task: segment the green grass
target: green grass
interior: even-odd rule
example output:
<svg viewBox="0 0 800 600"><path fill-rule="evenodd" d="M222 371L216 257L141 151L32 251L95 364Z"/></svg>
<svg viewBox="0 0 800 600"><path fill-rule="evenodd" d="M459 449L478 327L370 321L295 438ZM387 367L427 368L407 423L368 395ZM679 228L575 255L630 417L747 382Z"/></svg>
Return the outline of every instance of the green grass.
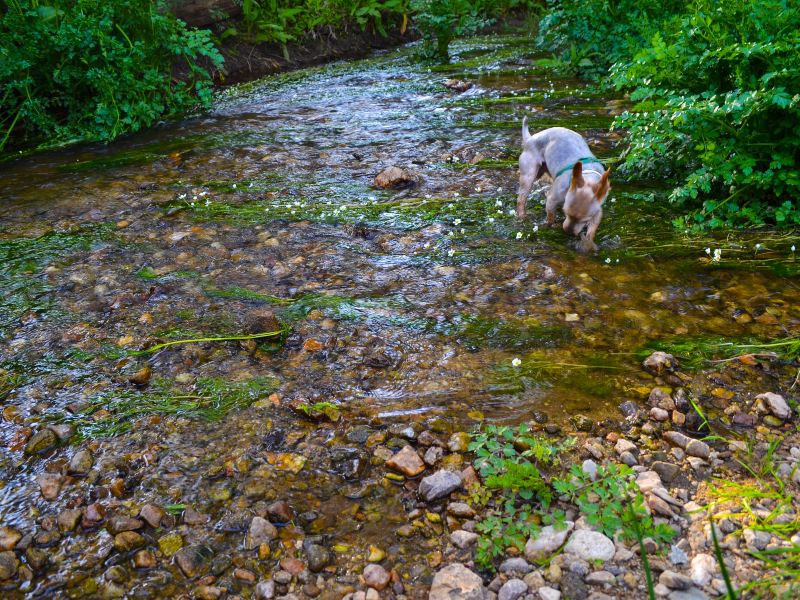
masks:
<svg viewBox="0 0 800 600"><path fill-rule="evenodd" d="M771 341L743 340L734 341L726 338L701 336L693 338L677 337L650 342L637 352L639 358L643 359L653 351L659 350L674 354L680 361L682 367L689 369L697 369L715 363L720 363L729 361L745 355L762 356L766 358L777 358L788 361L797 360L800 356L800 336L794 336Z"/></svg>

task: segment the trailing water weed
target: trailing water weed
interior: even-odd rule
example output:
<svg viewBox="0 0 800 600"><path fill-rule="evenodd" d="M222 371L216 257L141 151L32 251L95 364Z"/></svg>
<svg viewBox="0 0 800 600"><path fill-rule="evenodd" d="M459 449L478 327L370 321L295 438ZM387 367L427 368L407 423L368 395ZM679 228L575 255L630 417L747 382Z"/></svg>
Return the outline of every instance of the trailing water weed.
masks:
<svg viewBox="0 0 800 600"><path fill-rule="evenodd" d="M62 416L59 420L72 424L77 430L76 440L110 437L130 430L140 419L151 416L177 416L212 421L220 419L232 410L244 408L273 391L277 385L277 380L269 377L263 377L233 383L220 378L199 378L189 392L175 388L167 380L154 380L146 392L125 389L102 392L90 400L86 407L76 414Z"/></svg>

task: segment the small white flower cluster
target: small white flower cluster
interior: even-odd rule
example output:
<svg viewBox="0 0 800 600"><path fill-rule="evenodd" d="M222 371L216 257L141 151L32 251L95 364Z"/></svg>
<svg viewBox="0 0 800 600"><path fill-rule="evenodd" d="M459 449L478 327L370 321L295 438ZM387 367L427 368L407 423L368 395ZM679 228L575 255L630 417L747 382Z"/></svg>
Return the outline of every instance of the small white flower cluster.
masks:
<svg viewBox="0 0 800 600"><path fill-rule="evenodd" d="M517 358L513 358L511 362L512 366L517 367L519 367L520 366L522 362L521 359Z"/></svg>

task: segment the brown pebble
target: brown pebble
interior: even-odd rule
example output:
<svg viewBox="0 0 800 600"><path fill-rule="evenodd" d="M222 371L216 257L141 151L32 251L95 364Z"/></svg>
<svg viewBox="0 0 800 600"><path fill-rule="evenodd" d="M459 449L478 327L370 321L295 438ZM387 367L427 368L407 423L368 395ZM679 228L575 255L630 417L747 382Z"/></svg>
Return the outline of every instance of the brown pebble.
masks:
<svg viewBox="0 0 800 600"><path fill-rule="evenodd" d="M156 566L156 559L153 553L147 550L139 550L134 556L134 566L138 569L148 569L152 568Z"/></svg>
<svg viewBox="0 0 800 600"><path fill-rule="evenodd" d="M280 560L280 565L282 569L294 575L298 575L304 570L306 566L304 562L295 558L287 557Z"/></svg>
<svg viewBox="0 0 800 600"><path fill-rule="evenodd" d="M253 572L243 568L236 568L233 573L235 578L239 580L247 582L252 583L256 581L256 576Z"/></svg>

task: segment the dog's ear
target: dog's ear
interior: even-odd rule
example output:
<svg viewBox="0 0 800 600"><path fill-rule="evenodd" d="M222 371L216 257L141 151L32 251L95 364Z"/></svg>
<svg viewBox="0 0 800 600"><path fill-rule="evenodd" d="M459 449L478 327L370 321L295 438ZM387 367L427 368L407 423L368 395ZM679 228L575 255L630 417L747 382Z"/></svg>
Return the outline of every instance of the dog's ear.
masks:
<svg viewBox="0 0 800 600"><path fill-rule="evenodd" d="M610 185L609 178L611 170L610 168L604 172L600 180L595 187L595 195L599 202L602 203L607 195L610 189Z"/></svg>
<svg viewBox="0 0 800 600"><path fill-rule="evenodd" d="M572 177L571 182L570 189L573 190L584 185L585 181L582 175L582 164L580 161L575 163L572 170Z"/></svg>

